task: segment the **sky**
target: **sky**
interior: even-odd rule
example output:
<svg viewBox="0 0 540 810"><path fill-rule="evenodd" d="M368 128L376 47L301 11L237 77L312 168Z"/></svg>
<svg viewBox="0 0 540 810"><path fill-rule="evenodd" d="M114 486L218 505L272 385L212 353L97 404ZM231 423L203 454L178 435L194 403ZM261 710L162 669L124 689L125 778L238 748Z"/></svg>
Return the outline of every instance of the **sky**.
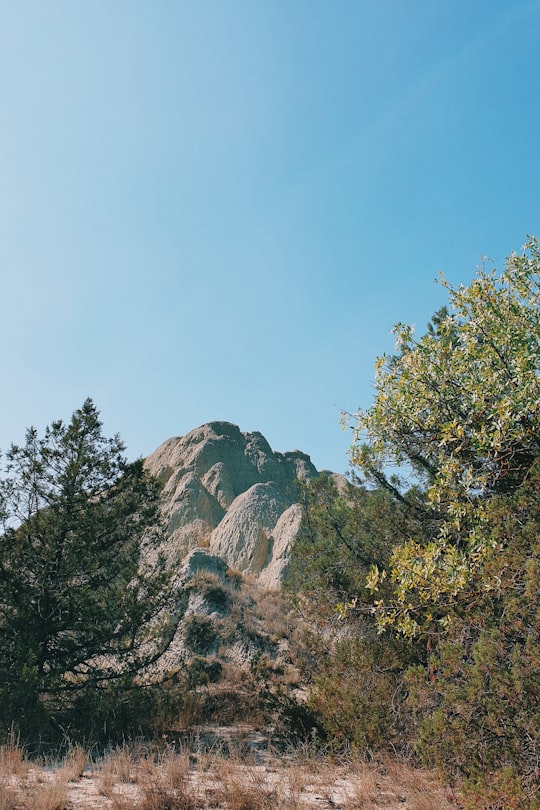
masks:
<svg viewBox="0 0 540 810"><path fill-rule="evenodd" d="M90 395L100 411L106 435L120 433L130 458L147 455L170 436L180 436L208 421L228 420L246 431L261 430L276 451L303 450L319 469L347 470L351 431L340 426L341 413L369 407L372 400L375 358L393 350L392 324L414 323L419 334L448 296L437 280L441 271L452 284L468 284L485 256L498 266L532 234L540 236L540 0L76 0L4 0L0 5L0 371L0 449L23 441L26 428L65 419Z"/></svg>

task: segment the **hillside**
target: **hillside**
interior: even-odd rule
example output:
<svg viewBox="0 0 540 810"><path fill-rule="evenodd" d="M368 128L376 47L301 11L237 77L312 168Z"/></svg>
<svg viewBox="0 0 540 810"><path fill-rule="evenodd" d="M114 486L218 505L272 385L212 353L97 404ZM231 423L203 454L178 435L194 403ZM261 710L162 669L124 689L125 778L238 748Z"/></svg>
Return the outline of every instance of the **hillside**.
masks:
<svg viewBox="0 0 540 810"><path fill-rule="evenodd" d="M158 665L161 674L178 672L195 690L200 684L213 685L210 702L216 704L212 712L220 722L243 716L247 704L255 705L251 675L263 659L269 675L273 669L286 672L292 686L299 680L290 652L290 639L297 630L298 622L290 623L280 592L289 562L291 548L301 523L301 509L298 499L298 479L310 478L318 474L308 455L297 450L283 453L275 452L260 432L245 433L229 422L211 422L181 437L167 439L145 462L146 467L161 483L164 539L160 549L173 573L174 612L177 628L173 641ZM208 705L203 712L208 717Z"/></svg>

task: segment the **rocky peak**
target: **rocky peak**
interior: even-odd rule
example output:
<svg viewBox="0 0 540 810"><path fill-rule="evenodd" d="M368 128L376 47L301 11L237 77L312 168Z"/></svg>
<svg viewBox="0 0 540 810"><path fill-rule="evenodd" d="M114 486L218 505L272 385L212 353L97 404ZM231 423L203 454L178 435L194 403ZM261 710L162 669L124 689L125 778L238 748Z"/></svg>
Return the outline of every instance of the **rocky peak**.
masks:
<svg viewBox="0 0 540 810"><path fill-rule="evenodd" d="M301 514L297 498L296 479L315 476L317 472L308 455L296 450L284 453L274 452L261 432L244 433L233 423L216 421L203 425L184 436L168 439L146 460L146 467L163 483L163 512L167 529L166 552L172 564L180 563L194 548L207 548L210 553L219 557L231 568L252 576L262 586L269 589L278 588L288 561L289 550L299 527Z"/></svg>

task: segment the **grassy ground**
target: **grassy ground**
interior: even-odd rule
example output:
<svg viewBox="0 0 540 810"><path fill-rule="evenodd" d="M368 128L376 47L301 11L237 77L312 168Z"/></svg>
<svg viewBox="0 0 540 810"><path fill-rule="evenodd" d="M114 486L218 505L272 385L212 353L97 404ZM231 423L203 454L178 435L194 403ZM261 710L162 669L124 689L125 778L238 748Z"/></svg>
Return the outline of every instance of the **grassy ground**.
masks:
<svg viewBox="0 0 540 810"><path fill-rule="evenodd" d="M278 756L270 751L261 752L217 746L209 750L198 750L196 745L179 749L166 745L160 752L152 752L143 746L119 748L98 759L79 748L74 748L59 762L29 761L17 745L0 747L0 810L82 810L86 808L109 810L209 810L214 807L233 810L302 810L309 808L353 810L454 810L460 806L451 791L439 785L432 775L391 759L368 763L353 758L336 760L306 746Z"/></svg>

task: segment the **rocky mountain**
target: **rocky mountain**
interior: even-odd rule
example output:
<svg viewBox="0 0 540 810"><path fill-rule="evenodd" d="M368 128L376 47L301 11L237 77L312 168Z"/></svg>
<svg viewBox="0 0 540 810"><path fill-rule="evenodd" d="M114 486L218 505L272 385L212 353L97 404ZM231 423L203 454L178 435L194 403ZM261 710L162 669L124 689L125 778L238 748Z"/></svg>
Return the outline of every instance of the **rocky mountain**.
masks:
<svg viewBox="0 0 540 810"><path fill-rule="evenodd" d="M296 450L284 453L275 452L260 432L245 433L229 422L213 422L202 426L181 437L167 439L145 462L146 468L162 482L162 512L165 524L165 537L161 550L173 572L174 615L177 623L174 637L167 651L156 666L159 672L181 672L188 685L212 684L213 694L219 695L220 716L223 720L223 692L232 693L231 703L240 713L250 667L262 657L273 666L290 668L290 629L280 591L289 560L291 546L299 529L301 518L297 480L314 476L318 473L308 455ZM231 686L230 673L244 672L237 684Z"/></svg>
<svg viewBox="0 0 540 810"><path fill-rule="evenodd" d="M163 483L163 513L166 524L165 552L172 566L184 566L195 549L206 549L206 555L199 555L200 560L206 560L206 568L218 569L216 558L268 591L278 589L287 566L291 544L299 528L301 512L297 499L296 479L316 476L317 472L308 455L298 451L281 453L273 451L264 436L258 432L244 433L236 426L228 422L214 422L204 425L181 437L167 439L146 461L146 467Z"/></svg>

